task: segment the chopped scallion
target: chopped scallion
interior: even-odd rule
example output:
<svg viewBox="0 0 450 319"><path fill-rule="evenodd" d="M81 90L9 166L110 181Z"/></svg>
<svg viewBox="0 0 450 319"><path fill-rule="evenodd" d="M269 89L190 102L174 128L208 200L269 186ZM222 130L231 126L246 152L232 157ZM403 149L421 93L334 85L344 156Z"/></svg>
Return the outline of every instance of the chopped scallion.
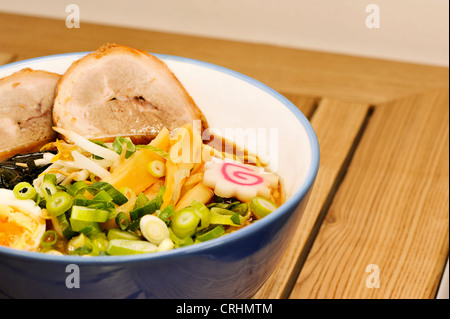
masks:
<svg viewBox="0 0 450 319"><path fill-rule="evenodd" d="M32 185L27 182L20 182L14 187L13 192L16 198L20 200L24 200L33 199L35 198L37 193L35 189Z"/></svg>
<svg viewBox="0 0 450 319"><path fill-rule="evenodd" d="M80 232L84 234L88 237L101 232L101 229L98 223L98 222L87 221L77 220L79 219L70 218L70 222L72 230L76 232Z"/></svg>
<svg viewBox="0 0 450 319"><path fill-rule="evenodd" d="M46 205L47 210L50 214L54 216L58 216L64 213L70 209L72 207L73 201L72 197L67 193L62 191L58 191L47 200Z"/></svg>
<svg viewBox="0 0 450 319"><path fill-rule="evenodd" d="M89 186L88 186L87 190L92 194L95 196L97 194L101 191L105 191L112 199L112 203L113 202L119 206L125 204L128 200L126 196L110 184L105 182L96 182Z"/></svg>
<svg viewBox="0 0 450 319"><path fill-rule="evenodd" d="M57 235L56 231L52 230L49 230L45 232L41 238L41 239L40 243L42 247L49 247L54 245L57 241Z"/></svg>
<svg viewBox="0 0 450 319"><path fill-rule="evenodd" d="M56 186L57 178L56 180L56 175L52 174L45 174L41 185L41 189L44 196L45 200L47 200L58 191L57 187Z"/></svg>
<svg viewBox="0 0 450 319"><path fill-rule="evenodd" d="M136 150L136 148L130 138L120 137L116 137L116 138L112 144L113 148L118 155L122 154L124 144L125 145L126 143L126 151L125 158L129 158Z"/></svg>
<svg viewBox="0 0 450 319"><path fill-rule="evenodd" d="M71 196L75 197L83 194L87 187L87 184L83 181L78 181L73 184L69 185L66 190Z"/></svg>
<svg viewBox="0 0 450 319"><path fill-rule="evenodd" d="M254 214L258 219L260 219L266 216L278 208L278 207L275 203L268 199L262 197L256 196L251 200L250 204L250 208Z"/></svg>
<svg viewBox="0 0 450 319"><path fill-rule="evenodd" d="M106 222L108 219L110 213L108 210L104 210L74 205L72 208L72 211L71 218L74 219L82 221L91 222Z"/></svg>
<svg viewBox="0 0 450 319"><path fill-rule="evenodd" d="M225 230L223 226L221 225L219 225L206 232L200 234L196 236L196 240L202 242L207 241L212 239L217 238L221 236L225 233Z"/></svg>
<svg viewBox="0 0 450 319"><path fill-rule="evenodd" d="M169 205L164 208L164 209L159 212L158 217L162 220L167 224L171 223L170 222L171 217L173 216L175 212L174 205L172 204Z"/></svg>
<svg viewBox="0 0 450 319"><path fill-rule="evenodd" d="M161 177L165 176L166 172L165 171L165 165L162 161L156 160L152 161L148 164L148 170L151 175L157 178L161 178Z"/></svg>
<svg viewBox="0 0 450 319"><path fill-rule="evenodd" d="M169 153L166 152L160 148L150 145L136 145L136 149L137 148L147 149L152 151L164 158L166 159L170 159L170 157Z"/></svg>
<svg viewBox="0 0 450 319"><path fill-rule="evenodd" d="M169 238L169 231L167 226L165 222L158 217L154 215L146 215L141 218L140 223L140 230L143 236L150 242L158 246L164 239Z"/></svg>
<svg viewBox="0 0 450 319"><path fill-rule="evenodd" d="M165 238L160 244L158 247L158 252L170 250L174 248L175 246L173 241L169 238Z"/></svg>
<svg viewBox="0 0 450 319"><path fill-rule="evenodd" d="M122 212L120 212L116 215L115 219L117 226L122 230L126 230L128 227L130 222L128 217L126 213Z"/></svg>
<svg viewBox="0 0 450 319"><path fill-rule="evenodd" d="M140 240L140 237L134 233L126 231L121 230L116 228L112 228L108 231L107 238L108 240L119 239L136 240Z"/></svg>
<svg viewBox="0 0 450 319"><path fill-rule="evenodd" d="M93 200L108 201L112 201L113 198L104 190L102 190L96 194L93 198Z"/></svg>
<svg viewBox="0 0 450 319"><path fill-rule="evenodd" d="M231 218L233 215L238 217L240 221L241 217L242 218L238 213L226 214L221 214L216 212L215 208L213 208L209 211L211 212L210 219L211 224L224 225L236 226L240 226L240 224L235 223Z"/></svg>
<svg viewBox="0 0 450 319"><path fill-rule="evenodd" d="M139 254L155 252L159 249L157 246L149 242L140 240L113 239L109 241L108 246L106 252L109 255L126 255Z"/></svg>
<svg viewBox="0 0 450 319"><path fill-rule="evenodd" d="M210 210L202 203L196 200L193 200L191 205L190 207L194 209L197 214L200 218L201 222L198 228L198 230L204 229L208 227L210 224Z"/></svg>
<svg viewBox="0 0 450 319"><path fill-rule="evenodd" d="M189 207L180 210L176 212L173 216L171 221L170 226L175 235L180 238L184 238L188 236L192 236L194 234L201 219L193 209Z"/></svg>

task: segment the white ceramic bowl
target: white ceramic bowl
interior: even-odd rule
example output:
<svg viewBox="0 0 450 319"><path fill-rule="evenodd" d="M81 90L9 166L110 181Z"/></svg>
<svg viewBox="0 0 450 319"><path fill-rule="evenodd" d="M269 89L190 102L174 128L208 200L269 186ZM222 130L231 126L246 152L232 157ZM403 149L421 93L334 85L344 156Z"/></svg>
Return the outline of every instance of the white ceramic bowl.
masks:
<svg viewBox="0 0 450 319"><path fill-rule="evenodd" d="M295 105L274 90L251 78L226 68L195 60L173 56L154 54L165 62L182 83L205 115L211 128L216 132L257 154L282 178L287 201L278 210L261 220L236 232L211 241L166 252L134 256L108 256L85 258L74 256L55 256L21 251L0 247L0 297L57 297L80 298L93 297L117 298L136 297L163 298L249 298L256 292L276 267L294 232L305 206L319 166L319 145L313 129L308 121ZM0 78L27 67L63 74L72 62L84 56L86 52L42 57L18 62L0 67ZM63 269L72 264L80 266L81 288L68 289L65 282L68 275ZM114 276L119 286L108 284ZM168 273L174 273L173 278L167 279Z"/></svg>

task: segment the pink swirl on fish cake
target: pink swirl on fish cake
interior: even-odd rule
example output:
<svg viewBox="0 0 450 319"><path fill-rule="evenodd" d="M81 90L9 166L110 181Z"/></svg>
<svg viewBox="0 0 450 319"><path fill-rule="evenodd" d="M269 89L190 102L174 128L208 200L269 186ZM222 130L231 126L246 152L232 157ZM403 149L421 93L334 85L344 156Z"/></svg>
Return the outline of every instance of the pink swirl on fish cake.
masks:
<svg viewBox="0 0 450 319"><path fill-rule="evenodd" d="M226 180L235 184L246 186L252 186L261 184L265 181L260 175L255 174L253 170L249 168L231 163L223 163L221 170L222 174Z"/></svg>

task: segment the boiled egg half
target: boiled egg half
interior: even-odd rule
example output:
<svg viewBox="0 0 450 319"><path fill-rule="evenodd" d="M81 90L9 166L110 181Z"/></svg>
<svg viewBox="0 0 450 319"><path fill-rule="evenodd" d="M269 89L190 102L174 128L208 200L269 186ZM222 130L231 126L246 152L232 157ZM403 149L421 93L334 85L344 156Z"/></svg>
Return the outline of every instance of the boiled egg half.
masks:
<svg viewBox="0 0 450 319"><path fill-rule="evenodd" d="M39 247L40 241L46 229L46 224L45 219L42 214L42 210L36 204L33 200L20 200L15 197L13 191L5 189L0 189L0 245L21 250L36 251Z"/></svg>

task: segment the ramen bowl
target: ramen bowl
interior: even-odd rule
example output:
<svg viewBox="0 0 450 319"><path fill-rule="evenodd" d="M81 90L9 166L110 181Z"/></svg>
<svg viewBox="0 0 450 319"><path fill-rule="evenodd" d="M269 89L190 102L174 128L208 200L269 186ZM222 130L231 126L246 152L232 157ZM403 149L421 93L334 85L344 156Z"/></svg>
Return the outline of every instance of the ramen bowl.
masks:
<svg viewBox="0 0 450 319"><path fill-rule="evenodd" d="M274 90L255 80L239 73L216 65L181 57L156 54L172 70L206 116L211 131L258 155L281 178L286 201L278 209L267 216L237 231L206 242L162 252L125 256L102 256L90 257L54 255L17 250L0 246L0 297L7 298L181 298L209 299L218 298L251 298L271 275L287 248L303 214L319 165L319 146L313 128L296 106ZM63 74L70 64L88 53L81 52L43 57L17 62L0 67L0 78L26 67Z"/></svg>

